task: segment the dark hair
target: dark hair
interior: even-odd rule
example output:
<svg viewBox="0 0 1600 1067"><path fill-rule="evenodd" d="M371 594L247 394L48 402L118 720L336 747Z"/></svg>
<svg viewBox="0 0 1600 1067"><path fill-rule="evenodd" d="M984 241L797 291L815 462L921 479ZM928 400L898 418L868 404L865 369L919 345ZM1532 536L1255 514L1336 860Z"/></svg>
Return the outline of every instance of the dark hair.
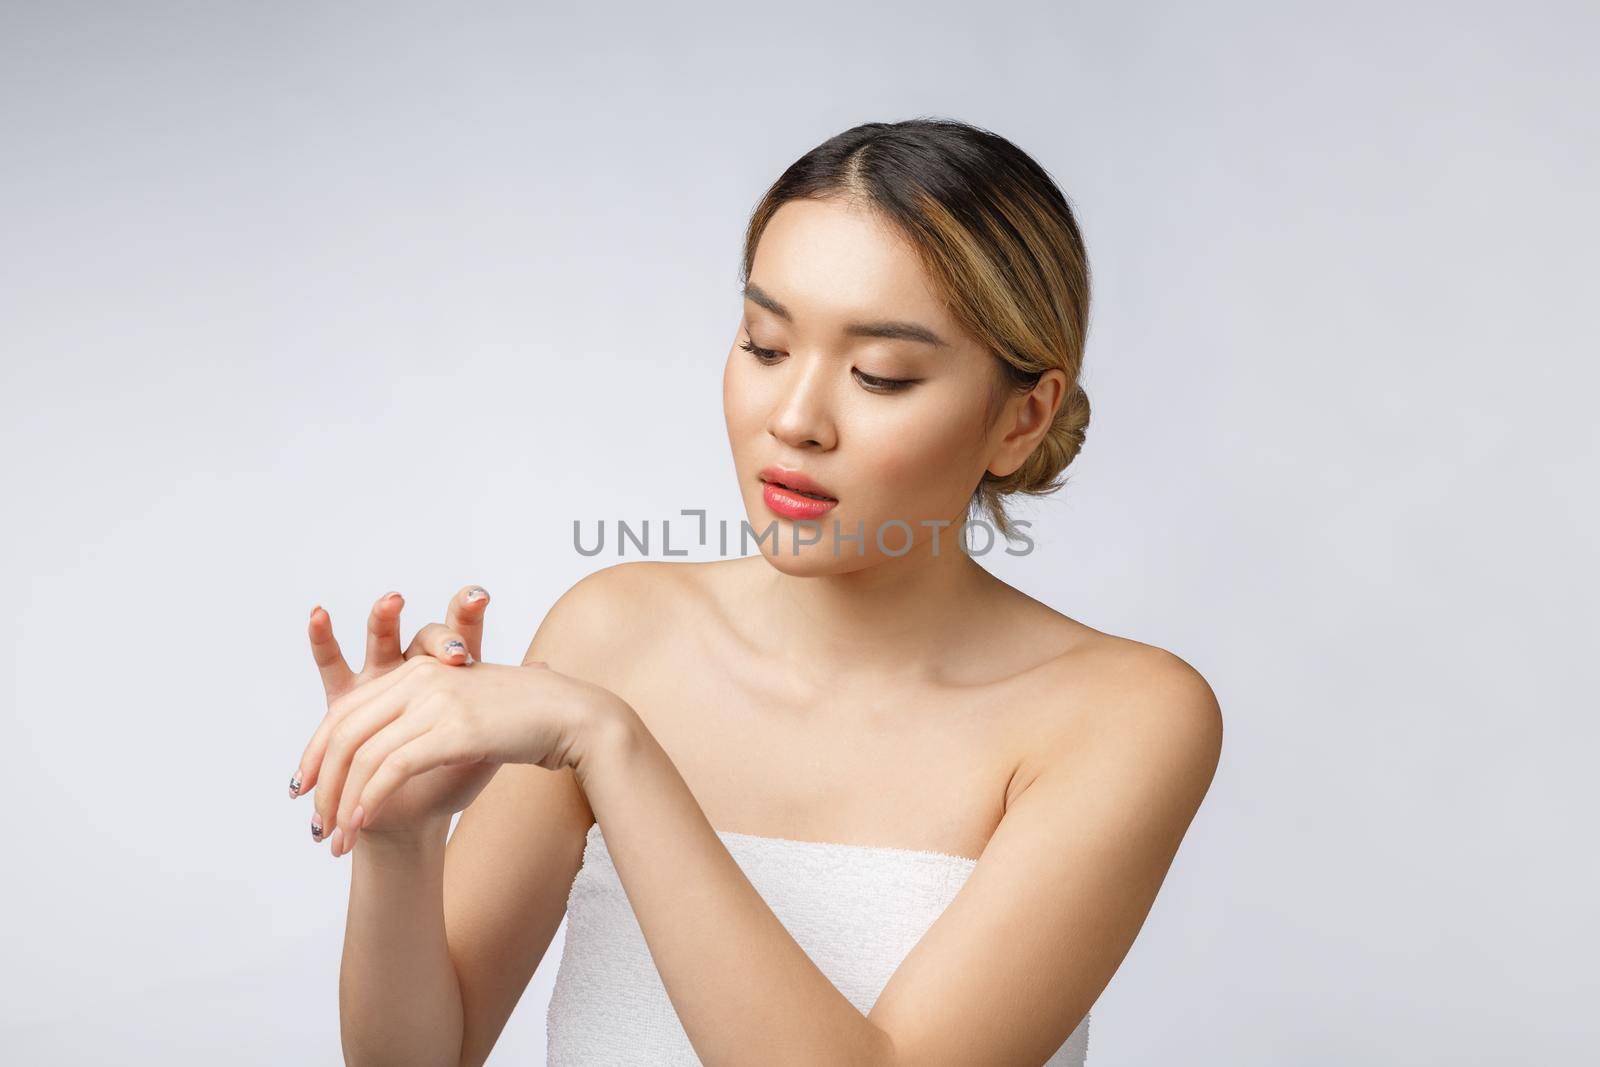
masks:
<svg viewBox="0 0 1600 1067"><path fill-rule="evenodd" d="M991 426L1009 390L1027 392L1049 368L1062 369L1070 383L1045 437L1017 470L1000 478L986 471L972 495L970 508L986 510L1005 537L1012 531L1002 500L1009 494L1047 495L1065 483L1063 472L1080 451L1090 419L1090 404L1080 382L1090 302L1090 273L1083 243L1069 202L1046 171L1011 141L984 129L955 120L920 118L898 123L863 123L828 139L791 164L763 196L747 225L740 283L748 282L759 239L776 211L788 200L843 197L870 205L908 240L956 321L996 357L998 374L988 409Z"/></svg>

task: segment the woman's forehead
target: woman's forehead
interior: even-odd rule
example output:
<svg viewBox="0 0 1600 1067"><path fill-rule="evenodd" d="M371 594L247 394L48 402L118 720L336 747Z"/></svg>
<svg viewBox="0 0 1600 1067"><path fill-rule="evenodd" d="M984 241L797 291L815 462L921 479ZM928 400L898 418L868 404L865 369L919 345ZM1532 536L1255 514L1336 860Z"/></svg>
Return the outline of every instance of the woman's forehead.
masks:
<svg viewBox="0 0 1600 1067"><path fill-rule="evenodd" d="M906 337L936 348L957 343L956 327L909 244L872 213L832 201L790 201L776 211L759 240L747 288L747 302L796 327L851 332L851 327L886 323L912 326Z"/></svg>

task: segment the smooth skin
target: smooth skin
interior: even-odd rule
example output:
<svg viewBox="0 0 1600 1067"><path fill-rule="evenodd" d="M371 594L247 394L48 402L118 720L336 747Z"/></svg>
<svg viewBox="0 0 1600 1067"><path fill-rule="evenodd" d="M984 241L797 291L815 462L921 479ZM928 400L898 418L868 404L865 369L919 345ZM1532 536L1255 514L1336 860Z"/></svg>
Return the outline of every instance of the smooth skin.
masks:
<svg viewBox="0 0 1600 1067"><path fill-rule="evenodd" d="M559 925L589 827L597 820L678 1016L703 1063L1039 1064L1077 1027L1131 947L1218 766L1223 726L1216 696L1195 669L1169 652L1086 627L1002 582L969 556L920 535L905 554L832 554L825 543L787 551L782 549L706 563L628 562L582 579L547 613L519 667L415 656L332 697L317 806L343 828L370 805L375 817L354 831L352 890L340 990L348 1063L483 1063ZM838 497L841 525L964 515L966 490L983 470L1008 474L1037 446L1065 389L1057 371L984 426L981 356L924 282L912 252L848 203L787 203L764 233L723 383L730 445L752 526L769 522L756 473L769 463L801 468ZM863 1016L798 947L725 849L715 831L938 851L979 860L967 882ZM401 795L445 769L474 776L495 765L446 844L453 782L428 787L396 815ZM853 326L883 319L919 322L947 341L944 346L864 334ZM419 757L385 772L403 746L376 741L405 722ZM892 394L868 388L888 376L916 383Z"/></svg>

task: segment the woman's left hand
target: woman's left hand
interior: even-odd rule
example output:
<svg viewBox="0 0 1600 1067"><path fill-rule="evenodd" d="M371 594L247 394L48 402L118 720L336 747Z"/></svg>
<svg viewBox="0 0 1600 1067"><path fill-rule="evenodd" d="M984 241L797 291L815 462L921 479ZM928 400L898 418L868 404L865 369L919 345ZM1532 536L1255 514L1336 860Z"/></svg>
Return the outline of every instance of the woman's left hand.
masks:
<svg viewBox="0 0 1600 1067"><path fill-rule="evenodd" d="M553 770L577 766L585 751L598 736L633 710L608 689L553 670L542 662L513 666L481 662L454 667L424 654L339 696L329 711L338 721L321 762L315 803L322 825L345 829L334 844L335 856L350 852L362 825L371 823L388 797L410 778L446 765L527 763ZM475 791L447 798L451 810L435 813L446 818L469 805L493 775L486 773Z"/></svg>

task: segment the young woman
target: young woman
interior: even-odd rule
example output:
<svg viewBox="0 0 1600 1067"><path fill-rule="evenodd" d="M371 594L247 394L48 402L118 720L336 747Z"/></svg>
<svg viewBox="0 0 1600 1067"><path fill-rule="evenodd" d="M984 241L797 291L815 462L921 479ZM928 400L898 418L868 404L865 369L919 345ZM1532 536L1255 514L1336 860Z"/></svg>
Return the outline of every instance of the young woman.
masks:
<svg viewBox="0 0 1600 1067"><path fill-rule="evenodd" d="M309 635L330 702L290 784L292 796L315 786L314 837L354 862L340 989L343 1044L350 1064L483 1064L563 917L570 923L549 1015L550 1063L877 1064L1083 1064L1090 1008L1130 948L1214 774L1223 733L1218 705L1206 681L1175 654L1082 625L990 575L956 538L970 512L1014 533L1005 497L1053 490L1083 441L1090 410L1079 380L1088 310L1088 270L1074 215L1047 173L1008 140L962 123L922 120L856 126L791 165L759 204L746 234L743 315L723 376L726 428L757 554L702 563L627 562L580 580L550 609L519 666L480 662L485 591L469 586L401 652L398 593L374 606L362 674L347 668L324 610L313 609Z"/></svg>

